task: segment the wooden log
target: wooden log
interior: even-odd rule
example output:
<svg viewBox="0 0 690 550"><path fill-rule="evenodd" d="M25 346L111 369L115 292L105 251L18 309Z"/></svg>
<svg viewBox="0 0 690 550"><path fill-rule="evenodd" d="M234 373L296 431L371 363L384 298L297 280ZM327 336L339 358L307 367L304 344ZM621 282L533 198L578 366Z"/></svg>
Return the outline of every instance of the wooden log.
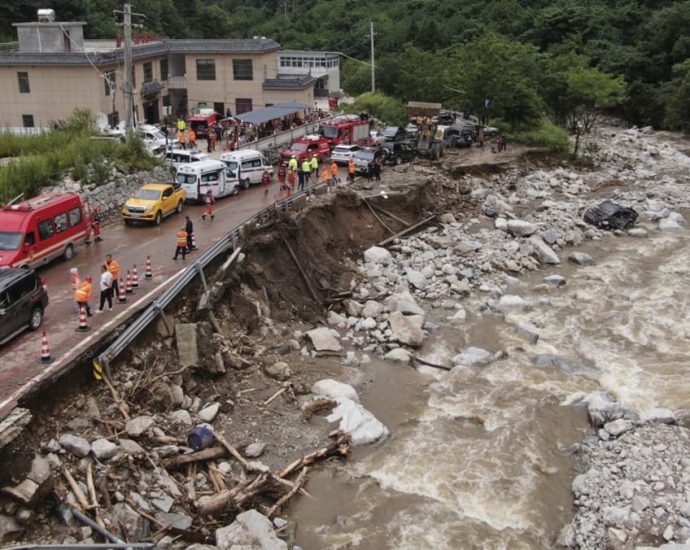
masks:
<svg viewBox="0 0 690 550"><path fill-rule="evenodd" d="M210 322L213 328L216 333L222 333L220 326L216 317L213 311L212 310L208 310L207 314Z"/></svg>
<svg viewBox="0 0 690 550"><path fill-rule="evenodd" d="M325 447L312 452L295 461L278 472L277 476L281 478L285 478L304 467L308 466L321 459L333 456L339 456L344 457L348 455L350 451L350 436L347 434L339 433L335 441Z"/></svg>
<svg viewBox="0 0 690 550"><path fill-rule="evenodd" d="M231 489L226 489L208 498L204 497L197 503L197 509L202 516L211 515L222 512L227 506L243 489L247 487L259 477L264 474L258 474L260 475L250 480L247 480Z"/></svg>
<svg viewBox="0 0 690 550"><path fill-rule="evenodd" d="M248 472L254 471L254 469L241 455L238 451L225 440L223 436L218 433L214 432L214 437Z"/></svg>
<svg viewBox="0 0 690 550"><path fill-rule="evenodd" d="M129 413L129 407L127 403L123 401L116 390L113 386L108 377L103 372L102 377L108 388L118 409L126 420L128 421L130 420Z"/></svg>
<svg viewBox="0 0 690 550"><path fill-rule="evenodd" d="M321 300L312 286L310 281L306 273L302 267L295 254L286 239L283 239L283 242L298 270L313 300L317 302L321 302Z"/></svg>
<svg viewBox="0 0 690 550"><path fill-rule="evenodd" d="M299 491L301 487L305 480L309 467L304 467L300 473L294 483L294 487L287 493L282 497L276 501L274 505L268 510L267 517L272 517L278 510L284 504L293 496Z"/></svg>
<svg viewBox="0 0 690 550"><path fill-rule="evenodd" d="M437 216L434 214L415 224L407 227L399 232L385 239L378 244L378 246L384 246L395 240L395 239L410 233L416 229L428 223L434 219Z"/></svg>
<svg viewBox="0 0 690 550"><path fill-rule="evenodd" d="M62 472L77 500L83 511L88 511L91 507L86 497L76 481L67 467L63 467Z"/></svg>
<svg viewBox="0 0 690 550"><path fill-rule="evenodd" d="M452 369L454 367L449 367L444 365L436 364L423 359L415 355L412 355L413 360L414 360L424 365L439 369L448 371Z"/></svg>
<svg viewBox="0 0 690 550"><path fill-rule="evenodd" d="M323 398L319 398L308 402L302 407L302 414L304 419L308 420L317 412L324 410L331 410L337 406L337 402L334 400Z"/></svg>
<svg viewBox="0 0 690 550"><path fill-rule="evenodd" d="M93 472L92 463L90 459L87 464L87 486L89 494L91 508L95 509L96 521L102 528L105 528L105 524L101 516L100 507L93 478Z"/></svg>
<svg viewBox="0 0 690 550"><path fill-rule="evenodd" d="M371 203L371 207L385 215L389 216L392 220L393 219L406 226L410 226L411 224L405 220L397 216L375 204Z"/></svg>
<svg viewBox="0 0 690 550"><path fill-rule="evenodd" d="M366 199L363 199L363 200L365 204L376 219L389 233L394 234L395 234L395 231L394 231L389 227L383 221L378 215Z"/></svg>
<svg viewBox="0 0 690 550"><path fill-rule="evenodd" d="M220 458L227 456L227 451L225 447L221 446L216 446L193 453L184 455L179 455L165 461L163 461L163 466L167 469L173 469L181 466L187 464Z"/></svg>
<svg viewBox="0 0 690 550"><path fill-rule="evenodd" d="M272 402L275 399L282 394L287 391L288 387L287 385L276 392L268 399L262 405L266 406Z"/></svg>

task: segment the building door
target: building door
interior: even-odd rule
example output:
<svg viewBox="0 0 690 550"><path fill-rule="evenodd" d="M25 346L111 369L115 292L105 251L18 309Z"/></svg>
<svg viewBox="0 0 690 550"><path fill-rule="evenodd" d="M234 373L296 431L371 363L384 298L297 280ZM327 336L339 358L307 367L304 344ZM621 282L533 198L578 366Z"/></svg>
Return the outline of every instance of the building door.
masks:
<svg viewBox="0 0 690 550"><path fill-rule="evenodd" d="M213 104L213 108L215 112L222 116L224 115L224 103L222 102L214 102Z"/></svg>
<svg viewBox="0 0 690 550"><path fill-rule="evenodd" d="M156 99L144 102L144 119L147 124L158 124L160 121L159 101L157 97Z"/></svg>

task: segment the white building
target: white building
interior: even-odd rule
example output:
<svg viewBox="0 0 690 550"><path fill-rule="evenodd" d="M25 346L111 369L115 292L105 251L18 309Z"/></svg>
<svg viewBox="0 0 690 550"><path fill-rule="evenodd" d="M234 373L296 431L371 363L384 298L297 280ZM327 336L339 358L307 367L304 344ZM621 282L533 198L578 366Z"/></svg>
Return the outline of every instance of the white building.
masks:
<svg viewBox="0 0 690 550"><path fill-rule="evenodd" d="M277 73L285 75L309 75L316 79L314 97L323 97L340 92L340 57L338 53L332 52L325 52L294 50L283 50L278 53L277 62Z"/></svg>

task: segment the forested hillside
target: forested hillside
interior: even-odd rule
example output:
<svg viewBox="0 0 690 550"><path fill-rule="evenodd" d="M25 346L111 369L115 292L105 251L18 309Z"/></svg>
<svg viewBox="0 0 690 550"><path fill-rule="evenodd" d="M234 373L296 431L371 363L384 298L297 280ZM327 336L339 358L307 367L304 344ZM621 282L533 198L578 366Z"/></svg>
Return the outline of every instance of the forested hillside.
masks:
<svg viewBox="0 0 690 550"><path fill-rule="evenodd" d="M335 50L367 62L369 55L369 22L376 24L377 90L403 100L441 101L462 109L481 110L485 98L490 98L489 116L522 125L545 111L556 121L565 121L575 107L586 105L611 108L636 123L690 130L690 1L652 0L495 0L309 0L137 0L134 11L146 13L146 30L171 37L246 37L259 34L276 39L286 48ZM16 0L0 6L0 29L6 40L13 39L12 22L34 20L36 7L53 7L61 20L82 19L90 23L87 31L91 37L113 37L118 31L111 10L122 7L119 0ZM368 66L348 60L344 65L344 87L353 95L367 90L370 85ZM610 88L602 95L589 89L595 85Z"/></svg>

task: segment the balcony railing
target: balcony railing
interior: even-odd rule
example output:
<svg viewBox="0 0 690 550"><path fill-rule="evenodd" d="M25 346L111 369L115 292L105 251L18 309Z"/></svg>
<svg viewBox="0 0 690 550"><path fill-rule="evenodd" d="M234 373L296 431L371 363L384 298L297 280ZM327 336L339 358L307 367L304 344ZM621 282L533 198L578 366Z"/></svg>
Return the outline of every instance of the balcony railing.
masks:
<svg viewBox="0 0 690 550"><path fill-rule="evenodd" d="M187 88L186 80L186 76L169 76L167 83L167 88Z"/></svg>

